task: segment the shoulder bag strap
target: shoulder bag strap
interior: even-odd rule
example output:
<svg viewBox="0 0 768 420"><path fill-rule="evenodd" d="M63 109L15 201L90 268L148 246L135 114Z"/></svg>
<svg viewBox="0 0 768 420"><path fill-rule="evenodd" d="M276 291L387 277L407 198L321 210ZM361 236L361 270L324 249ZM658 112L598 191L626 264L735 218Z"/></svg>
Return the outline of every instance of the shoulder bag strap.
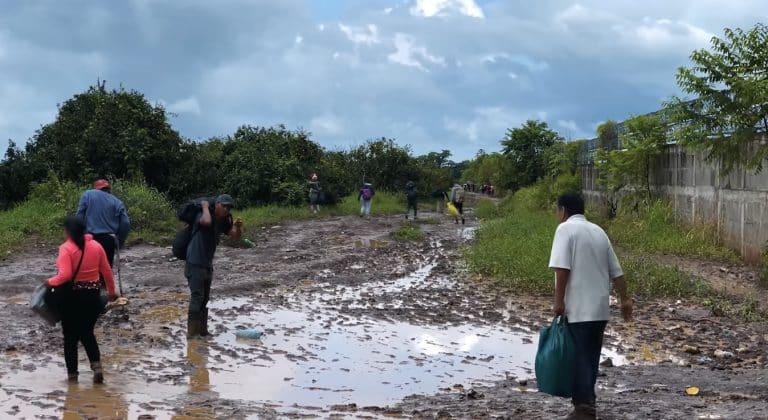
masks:
<svg viewBox="0 0 768 420"><path fill-rule="evenodd" d="M79 260L78 264L72 276L72 277L71 281L74 283L76 279L76 277L80 270L84 256L86 247L85 245L81 251L81 256Z"/></svg>

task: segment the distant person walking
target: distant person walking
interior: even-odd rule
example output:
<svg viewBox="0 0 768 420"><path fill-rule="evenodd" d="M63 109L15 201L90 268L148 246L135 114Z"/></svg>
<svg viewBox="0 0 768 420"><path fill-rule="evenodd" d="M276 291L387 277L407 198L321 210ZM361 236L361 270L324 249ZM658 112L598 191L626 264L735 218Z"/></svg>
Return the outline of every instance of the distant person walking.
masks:
<svg viewBox="0 0 768 420"><path fill-rule="evenodd" d="M317 215L320 211L320 203L321 189L317 174L313 174L309 182L309 194L310 208L310 212Z"/></svg>
<svg viewBox="0 0 768 420"><path fill-rule="evenodd" d="M556 273L556 286L553 311L558 316L565 316L574 341L573 399L574 411L565 419L596 419L596 401L595 388L605 328L610 317L609 297L612 286L619 293L623 318L628 321L632 314L632 302L627 296L626 286L621 267L607 235L600 227L588 221L584 215L584 202L581 196L574 194L565 194L558 199L558 218L560 222L554 237L549 265Z"/></svg>
<svg viewBox="0 0 768 420"><path fill-rule="evenodd" d="M190 299L188 311L188 327L187 334L188 338L192 338L209 335L208 326L208 310L207 305L210 299L210 294L213 277L213 260L221 235L227 235L235 241L239 241L242 234L242 220L232 221L231 210L234 206L234 200L228 194L223 194L213 199L201 200L199 204L200 208L192 227L192 237L188 245L186 256L185 273L190 291Z"/></svg>
<svg viewBox="0 0 768 420"><path fill-rule="evenodd" d="M375 192L371 183L364 183L359 193L358 199L361 204L360 217L366 217L370 218L371 209L373 197L375 196Z"/></svg>
<svg viewBox="0 0 768 420"><path fill-rule="evenodd" d="M100 244L105 252L110 265L113 266L116 247L123 247L130 229L130 222L126 208L122 201L112 194L109 182L103 178L94 182L93 188L85 192L81 197L76 215L85 220L87 233L91 234L94 240Z"/></svg>
<svg viewBox="0 0 768 420"><path fill-rule="evenodd" d="M97 319L104 309L100 294L101 284L100 278L104 279L109 299L113 301L117 299L113 275L104 250L91 236L85 234L86 228L85 222L81 218L73 216L66 219L64 226L66 240L59 248L59 253L56 263L58 273L47 281L47 286L54 287L60 304L61 323L64 340L64 356L69 382L78 382L78 342L83 344L93 372L93 383L102 383L104 379L100 358L100 351L94 333L94 329Z"/></svg>
<svg viewBox="0 0 768 420"><path fill-rule="evenodd" d="M465 196L465 192L462 186L456 183L451 191L450 200L458 211L459 216L455 218L455 222L457 225L460 217L461 223L465 224L464 214L463 209L464 200Z"/></svg>
<svg viewBox="0 0 768 420"><path fill-rule="evenodd" d="M406 219L408 219L411 208L413 211L413 216L415 220L417 218L418 206L418 193L416 185L413 181L408 181L406 185L406 196L407 202Z"/></svg>

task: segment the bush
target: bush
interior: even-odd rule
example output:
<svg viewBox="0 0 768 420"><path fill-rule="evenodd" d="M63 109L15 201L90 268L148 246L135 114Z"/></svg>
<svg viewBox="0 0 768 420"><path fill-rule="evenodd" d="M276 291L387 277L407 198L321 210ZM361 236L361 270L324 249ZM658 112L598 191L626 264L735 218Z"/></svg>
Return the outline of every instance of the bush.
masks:
<svg viewBox="0 0 768 420"><path fill-rule="evenodd" d="M582 182L580 176L575 174L562 174L556 178L552 186L552 190L551 202L555 202L561 195L569 193L581 193Z"/></svg>
<svg viewBox="0 0 768 420"><path fill-rule="evenodd" d="M308 204L309 196L309 188L296 182L282 182L277 184L273 192L274 200L279 204L285 206L299 206L303 204Z"/></svg>
<svg viewBox="0 0 768 420"><path fill-rule="evenodd" d="M158 239L168 237L173 233L176 225L174 208L164 194L143 182L121 181L112 182L112 191L115 196L122 200L127 209L133 232L151 236L158 235Z"/></svg>
<svg viewBox="0 0 768 420"><path fill-rule="evenodd" d="M61 181L53 172L49 172L48 179L43 182L34 184L29 197L29 201L50 204L61 210L66 214L74 214L77 209L80 197L86 188L69 181Z"/></svg>

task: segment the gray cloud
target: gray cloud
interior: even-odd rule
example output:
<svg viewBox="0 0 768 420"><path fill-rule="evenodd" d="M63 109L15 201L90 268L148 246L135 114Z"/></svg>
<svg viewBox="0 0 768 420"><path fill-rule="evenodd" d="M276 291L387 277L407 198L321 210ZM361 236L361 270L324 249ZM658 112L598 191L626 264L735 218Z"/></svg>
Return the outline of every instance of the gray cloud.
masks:
<svg viewBox="0 0 768 420"><path fill-rule="evenodd" d="M67 2L34 0L5 4L0 23L0 148L8 137L22 144L35 130L55 117L56 105L100 79L140 91L173 112L172 123L186 137L199 139L228 134L241 124L283 124L308 129L325 146L347 146L380 136L393 137L420 153L447 148L460 158L472 157L477 149L495 150L506 129L530 118L544 118L565 136L591 136L596 123L608 118L618 119L655 109L663 99L676 92L674 73L694 48L707 47L709 36L720 34L723 27L751 27L763 9L758 1L737 1L724 8L714 0L669 2L659 0L606 2L595 0L538 2L535 6L521 0L420 0L320 3L309 0L280 0L174 1L142 0L96 3L83 0Z"/></svg>

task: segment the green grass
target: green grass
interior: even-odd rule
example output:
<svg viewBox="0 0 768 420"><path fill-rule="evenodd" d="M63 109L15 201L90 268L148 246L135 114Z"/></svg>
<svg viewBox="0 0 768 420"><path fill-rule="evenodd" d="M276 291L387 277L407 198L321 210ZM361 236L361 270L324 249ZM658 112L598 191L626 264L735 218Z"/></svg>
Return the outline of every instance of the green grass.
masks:
<svg viewBox="0 0 768 420"><path fill-rule="evenodd" d="M63 237L62 223L66 213L53 202L36 200L26 202L8 211L0 212L0 257L4 257L13 251L22 247L32 238L39 239L52 242Z"/></svg>
<svg viewBox="0 0 768 420"><path fill-rule="evenodd" d="M707 225L701 225L691 226L675 222L673 209L665 203L657 202L648 207L637 212L623 212L612 220L602 223L612 240L628 250L651 254L667 254L705 258L735 262L738 258L736 252L728 248L718 239L719 235L715 226Z"/></svg>
<svg viewBox="0 0 768 420"><path fill-rule="evenodd" d="M487 199L481 199L476 205L474 210L474 214L480 219L493 219L501 216L502 213L497 205L493 200Z"/></svg>
<svg viewBox="0 0 768 420"><path fill-rule="evenodd" d="M503 203L504 216L486 223L482 225L473 244L466 252L465 256L470 267L473 271L494 277L503 285L524 292L540 294L551 294L554 288L554 276L548 265L552 241L557 224L554 214L539 210L529 202L530 194L524 190L517 198ZM649 258L620 256L630 291L633 295L675 298L693 296L709 296L713 293L709 287L701 281L674 267L666 267L658 265Z"/></svg>
<svg viewBox="0 0 768 420"><path fill-rule="evenodd" d="M470 268L474 271L497 278L502 284L524 292L541 293L550 292L553 288L553 273L547 268L553 233L557 225L554 216L537 211L532 211L520 203L508 206L510 211L504 217L489 221L481 226L476 235L476 239L465 255Z"/></svg>
<svg viewBox="0 0 768 420"><path fill-rule="evenodd" d="M406 222L397 229L391 233L392 237L400 241L423 241L426 236L420 226L414 223Z"/></svg>
<svg viewBox="0 0 768 420"><path fill-rule="evenodd" d="M380 216L400 214L405 214L406 206L404 194L396 194L380 191L374 195L371 211L371 216ZM359 215L361 205L357 199L357 195L346 196L332 211L338 215Z"/></svg>
<svg viewBox="0 0 768 420"><path fill-rule="evenodd" d="M80 194L87 188L70 183L61 182L53 176L46 182L42 183L35 188L29 200L7 211L0 212L0 259L14 250L22 248L29 243L31 238L48 242L53 246L63 239L62 223L66 215L75 213ZM145 242L157 244L169 244L181 226L176 219L174 206L158 191L142 183L124 182L113 182L113 193L125 202L132 225L129 242L140 238ZM249 234L253 228L278 224L291 220L304 220L328 216L358 215L360 206L355 196L345 198L339 205L323 208L320 215L313 215L307 206L286 207L274 205L235 210L233 216L244 220L245 237L253 239ZM404 214L406 206L402 196L384 192L377 192L372 207L372 215L377 216L397 214Z"/></svg>

